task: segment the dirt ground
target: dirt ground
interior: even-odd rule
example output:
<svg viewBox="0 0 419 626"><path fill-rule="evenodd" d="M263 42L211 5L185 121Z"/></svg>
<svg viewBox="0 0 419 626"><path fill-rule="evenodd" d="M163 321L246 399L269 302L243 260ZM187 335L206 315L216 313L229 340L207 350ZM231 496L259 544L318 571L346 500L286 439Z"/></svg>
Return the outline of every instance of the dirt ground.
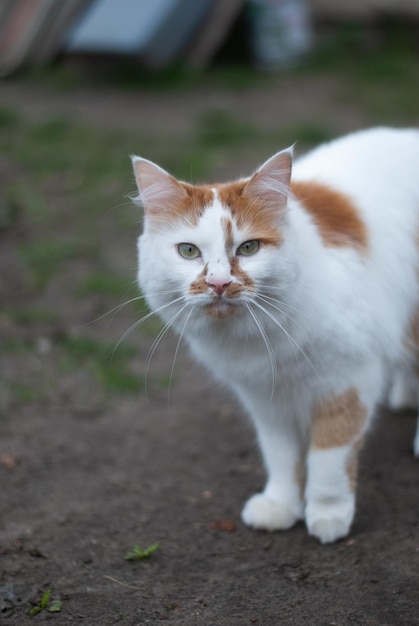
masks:
<svg viewBox="0 0 419 626"><path fill-rule="evenodd" d="M72 275L86 270L79 262L36 296L25 287L15 249L18 235L13 227L0 232L1 289L4 307L37 303L60 312L60 325L43 320L25 324L8 314L0 314L0 332L5 340L32 340L24 361L18 351L0 355L0 376L10 381L42 371L53 384L48 394L25 401L1 386L0 457L0 623L10 626L49 622L65 625L107 626L120 623L135 626L165 622L187 626L278 625L282 624L336 626L352 625L391 626L419 624L419 530L418 465L411 452L416 416L411 412L392 414L382 410L361 456L357 517L349 538L326 547L308 536L302 524L285 533L270 534L249 530L240 522L240 510L246 498L263 486L264 474L252 430L240 408L190 361L184 350L178 357L171 389L151 383L148 393L105 394L83 368L72 368L56 378L59 354L54 346L55 337L95 318L93 297L73 300L67 288ZM311 121L325 115L336 133L373 123L350 101L336 107L337 80L302 78L239 93L197 91L190 94L132 94L84 89L63 94L17 81L1 85L0 103L37 122L57 111L88 124L110 127L147 126L186 142L198 111L212 103L268 125L279 116L284 126L295 120ZM133 278L135 230L120 232L111 220L101 225L108 262ZM124 309L111 324L93 324L89 328L95 336L115 343L134 320ZM152 380L168 375L177 341L169 337L155 353L151 367ZM136 349L133 363L141 374L154 337L137 330L128 340ZM51 600L62 600L61 612L43 610L34 616L27 613L51 589ZM123 558L137 543L144 549L158 541L159 547L147 560L128 561Z"/></svg>

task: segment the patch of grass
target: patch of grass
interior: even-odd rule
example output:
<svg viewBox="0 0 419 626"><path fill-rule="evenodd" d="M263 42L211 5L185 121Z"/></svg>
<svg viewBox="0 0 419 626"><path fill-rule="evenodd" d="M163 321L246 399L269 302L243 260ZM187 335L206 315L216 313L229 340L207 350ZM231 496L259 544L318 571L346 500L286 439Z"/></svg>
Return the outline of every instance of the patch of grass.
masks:
<svg viewBox="0 0 419 626"><path fill-rule="evenodd" d="M12 353L16 354L25 352L32 349L33 345L33 341L25 338L12 338L4 337L1 341L1 348L3 352L8 353Z"/></svg>
<svg viewBox="0 0 419 626"><path fill-rule="evenodd" d="M138 392L142 390L143 384L141 378L130 371L129 366L130 361L137 351L131 346L123 345L115 346L108 343L81 336L65 336L56 341L66 357L71 368L83 366L89 367L107 390L114 392Z"/></svg>
<svg viewBox="0 0 419 626"><path fill-rule="evenodd" d="M69 139L71 134L74 132L74 124L65 118L60 118L56 117L35 126L32 131L32 137L35 141L48 142L48 143L52 142L56 144L62 142L66 139Z"/></svg>
<svg viewBox="0 0 419 626"><path fill-rule="evenodd" d="M20 247L20 255L25 264L30 275L37 288L43 288L49 281L54 274L59 271L64 263L80 255L82 251L79 243L74 241L62 239L54 241L37 241Z"/></svg>
<svg viewBox="0 0 419 626"><path fill-rule="evenodd" d="M171 159L170 158L166 159L167 163L167 169L179 179L194 183L198 183L202 181L210 168L212 160L212 155L210 151L194 145L187 150Z"/></svg>
<svg viewBox="0 0 419 626"><path fill-rule="evenodd" d="M307 148L331 140L333 136L329 129L322 124L318 124L309 122L302 122L298 124L290 126L287 130L280 133L281 138L281 142L283 146L296 144L297 151L300 144Z"/></svg>
<svg viewBox="0 0 419 626"><path fill-rule="evenodd" d="M20 118L16 111L5 107L0 107L0 128L5 129L15 128L19 124Z"/></svg>
<svg viewBox="0 0 419 626"><path fill-rule="evenodd" d="M6 191L8 204L13 207L17 214L29 219L32 223L39 224L45 224L48 219L48 209L44 195L40 192L39 188L34 187L30 187L26 184L19 183L10 185Z"/></svg>
<svg viewBox="0 0 419 626"><path fill-rule="evenodd" d="M24 325L38 324L53 324L58 322L58 318L56 314L49 309L44 308L40 306L33 306L29 307L7 307L3 312L16 323Z"/></svg>
<svg viewBox="0 0 419 626"><path fill-rule="evenodd" d="M60 612L62 608L62 604L63 604L61 600L50 600L51 590L47 590L41 597L37 605L33 607L33 608L29 610L29 615L34 616L41 612L45 610L52 613Z"/></svg>
<svg viewBox="0 0 419 626"><path fill-rule="evenodd" d="M11 383L11 391L14 397L19 403L26 404L30 403L43 398L44 394L42 390L38 387L34 387L26 384L16 383Z"/></svg>
<svg viewBox="0 0 419 626"><path fill-rule="evenodd" d="M133 549L127 553L124 558L129 561L133 561L144 560L150 558L155 551L159 548L159 543L154 543L143 550L139 545L134 545Z"/></svg>
<svg viewBox="0 0 419 626"><path fill-rule="evenodd" d="M198 124L198 140L201 146L212 147L221 147L225 148L251 141L259 140L265 138L265 133L255 126L241 120L230 112L222 109L208 109L200 118Z"/></svg>
<svg viewBox="0 0 419 626"><path fill-rule="evenodd" d="M121 296L126 290L126 286L123 279L110 273L93 273L77 285L76 293L80 295L87 295L96 294L110 296Z"/></svg>

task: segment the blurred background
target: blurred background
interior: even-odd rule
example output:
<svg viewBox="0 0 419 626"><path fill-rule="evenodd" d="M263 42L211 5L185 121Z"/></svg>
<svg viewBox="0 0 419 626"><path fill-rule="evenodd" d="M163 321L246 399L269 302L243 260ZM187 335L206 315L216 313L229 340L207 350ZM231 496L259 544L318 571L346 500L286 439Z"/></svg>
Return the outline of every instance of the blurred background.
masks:
<svg viewBox="0 0 419 626"><path fill-rule="evenodd" d="M134 191L129 155L135 152L156 161L179 177L194 182L246 175L276 150L297 142L297 154L336 135L370 125L418 125L419 113L419 0L354 0L350 3L327 0L169 0L75 0L65 3L52 0L2 0L0 7L0 165L1 308L0 325L4 362L0 382L0 414L7 416L12 405L50 398L53 394L81 395L80 405L101 403L103 388L121 392L141 389L144 355L138 353L138 338L121 344L114 354L118 366L109 367L108 357L119 338L146 309L139 300L93 324L99 318L135 295L135 242L142 218L127 196ZM152 337L158 326L152 324L148 331Z"/></svg>
<svg viewBox="0 0 419 626"><path fill-rule="evenodd" d="M114 352L115 343L146 310L141 300L106 314L135 296L135 242L142 218L127 196L135 190L128 156L135 152L156 161L179 177L194 182L246 175L276 150L297 142L297 154L336 135L373 124L418 125L419 113L419 0L354 0L350 3L327 0L158 0L151 2L131 0L74 0L66 3L52 0L2 0L0 7L0 171L1 302L0 327L3 363L0 381L0 413L6 420L11 406L59 397L72 397L88 409L103 402L103 391L128 392L141 390L145 355L139 352L139 339L123 341ZM154 336L159 325L151 323L140 332ZM109 366L109 353L114 354L114 366ZM156 375L166 381L167 371Z"/></svg>
<svg viewBox="0 0 419 626"><path fill-rule="evenodd" d="M302 528L274 539L283 548L271 551L272 564L295 547L294 562L301 563L301 573L268 589L264 563L274 542L238 526L236 533L216 545L209 521L219 514L238 520L241 503L256 486L263 483L263 471L239 411L180 353L176 342L155 319L138 323L148 312L136 286L136 239L141 229L141 212L128 198L135 190L129 155L137 153L158 163L185 181L221 181L249 174L275 151L295 143L297 156L318 143L347 132L374 125L419 126L419 0L0 0L0 613L10 615L9 624L23 625L32 619L21 603L36 602L46 589L65 599L73 625L82 614L96 624L119 623L119 615L141 611L164 619L177 602L196 611L196 598L206 597L205 580L219 581L210 594L214 620L205 623L254 623L254 572L259 576L258 609L275 613L265 624L277 624L290 597L291 615L306 597L304 610L292 623L312 623L312 602L323 602L324 623L348 623L338 613L361 611L358 623L400 624L402 603L417 617L417 588L411 580L417 554L417 519L409 454L408 420L385 432L369 462L374 470L362 493L360 532L338 552L319 553ZM135 542L143 547L162 540L161 556L129 590L110 582L103 573L133 583L122 556ZM307 571L317 572L311 594L292 605L295 581L305 585ZM248 588L245 602L234 587L244 557L255 568L246 577ZM242 611L234 622L221 621L232 608ZM399 441L393 458L383 442ZM332 586L330 572L348 572ZM381 570L375 566L379 554L384 555ZM226 562L213 557L225 549ZM358 574L358 563L364 562L364 576Z"/></svg>

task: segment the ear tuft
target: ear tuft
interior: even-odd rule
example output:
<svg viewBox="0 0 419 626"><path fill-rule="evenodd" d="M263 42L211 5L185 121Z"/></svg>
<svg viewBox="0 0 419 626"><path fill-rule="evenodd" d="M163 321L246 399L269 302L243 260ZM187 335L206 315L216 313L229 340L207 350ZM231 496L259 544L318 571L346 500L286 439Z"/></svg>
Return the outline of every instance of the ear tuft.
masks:
<svg viewBox="0 0 419 626"><path fill-rule="evenodd" d="M163 169L149 160L136 156L131 156L136 181L139 194L138 198L144 208L145 214L158 215L166 214L176 210L176 206L187 197L187 191L176 180L176 179Z"/></svg>

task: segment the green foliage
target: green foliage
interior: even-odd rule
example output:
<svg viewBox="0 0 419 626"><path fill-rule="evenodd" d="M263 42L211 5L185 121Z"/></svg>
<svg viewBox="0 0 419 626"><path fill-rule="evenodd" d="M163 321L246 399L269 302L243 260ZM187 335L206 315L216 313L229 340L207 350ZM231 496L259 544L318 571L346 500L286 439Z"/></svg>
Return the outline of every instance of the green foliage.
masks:
<svg viewBox="0 0 419 626"><path fill-rule="evenodd" d="M108 272L95 272L90 274L87 278L80 282L77 288L77 293L81 295L87 295L96 294L112 296L121 296L125 290L124 279L118 276Z"/></svg>
<svg viewBox="0 0 419 626"><path fill-rule="evenodd" d="M50 279L61 267L65 262L81 255L81 246L75 241L66 240L63 238L59 240L46 240L33 242L20 247L20 254L35 285L39 288L44 287Z"/></svg>
<svg viewBox="0 0 419 626"><path fill-rule="evenodd" d="M0 128L5 129L9 128L13 128L17 126L19 122L19 116L16 111L5 107L0 107Z"/></svg>
<svg viewBox="0 0 419 626"><path fill-rule="evenodd" d="M34 616L41 612L45 610L52 613L60 612L62 608L62 604L63 604L61 600L53 600L52 599L50 603L51 590L47 590L42 596L36 606L29 610L29 615Z"/></svg>
<svg viewBox="0 0 419 626"><path fill-rule="evenodd" d="M142 390L143 386L141 378L130 371L129 366L130 361L137 351L131 346L123 344L116 346L107 342L95 340L84 336L66 336L57 339L57 344L61 349L70 369L82 366L88 367L95 375L108 391L119 392L138 392Z"/></svg>
<svg viewBox="0 0 419 626"><path fill-rule="evenodd" d="M199 118L198 135L200 143L204 146L221 146L225 148L229 146L240 144L254 140L263 139L264 133L252 124L241 121L239 117L223 109L209 109Z"/></svg>
<svg viewBox="0 0 419 626"><path fill-rule="evenodd" d="M159 548L159 543L155 543L148 546L145 550L141 549L139 545L134 545L133 550L129 551L124 558L129 561L133 561L144 560L150 558L155 551Z"/></svg>

